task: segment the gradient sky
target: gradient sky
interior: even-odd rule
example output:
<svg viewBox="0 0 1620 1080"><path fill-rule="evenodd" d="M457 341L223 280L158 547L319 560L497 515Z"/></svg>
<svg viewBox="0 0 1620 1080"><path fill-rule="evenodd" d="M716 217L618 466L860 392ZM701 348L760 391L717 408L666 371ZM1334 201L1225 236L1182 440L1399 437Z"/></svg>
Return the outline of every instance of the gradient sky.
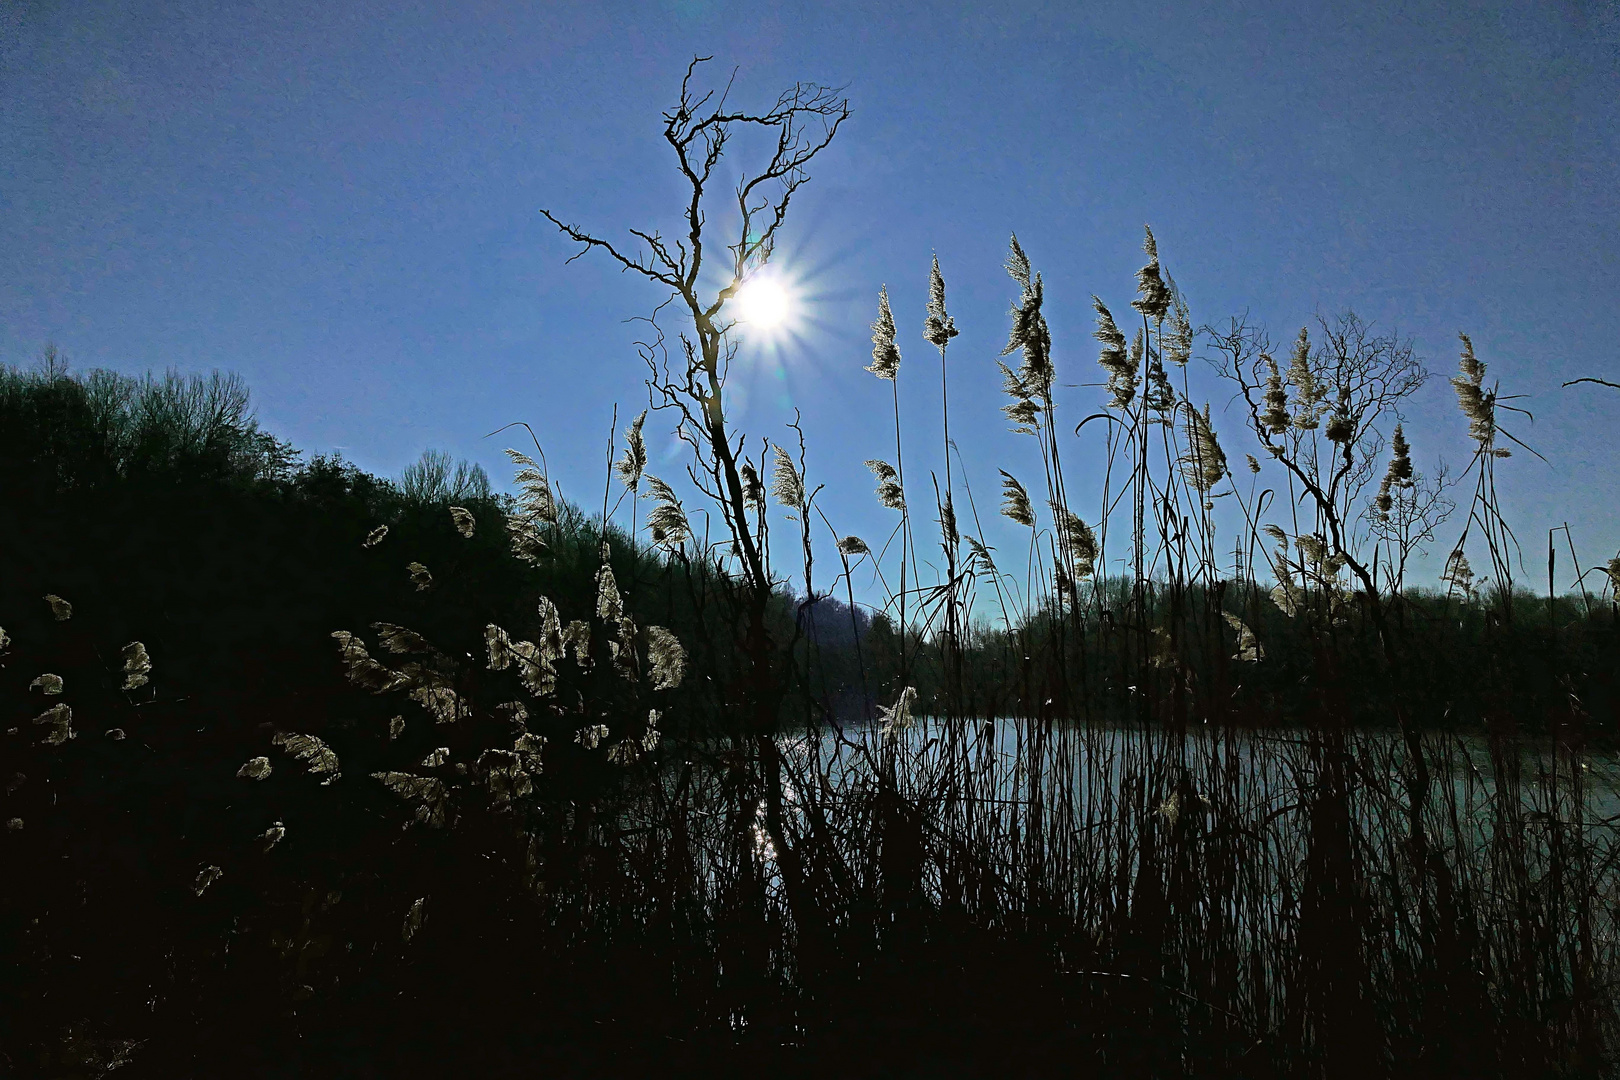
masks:
<svg viewBox="0 0 1620 1080"><path fill-rule="evenodd" d="M646 404L630 317L647 314L662 294L597 256L577 260L539 208L616 238L629 226L675 230L681 195L659 122L693 53L714 54L713 76L737 70L734 102L764 105L795 79L847 85L854 114L798 198L778 252L783 271L804 282L806 325L781 348L745 351L735 423L778 439L798 407L811 443L811 476L839 530L879 539L888 525L861 460L892 450L887 389L864 371L879 284L888 283L900 327L910 476L938 463L938 361L920 336L930 255L939 255L960 334L952 348L952 419L991 542L1020 550L1015 528L992 525L997 465L1035 479L1034 445L1006 432L994 368L1017 289L1000 268L1013 230L1045 277L1060 383L1097 383L1089 294L1127 309L1146 221L1199 323L1246 309L1286 342L1312 314L1349 308L1406 336L1440 377L1455 371L1457 330L1536 419L1511 426L1549 461L1519 454L1498 469L1510 517L1536 569L1548 527L1569 520L1587 566L1620 547L1620 390L1559 388L1577 375L1620 379L1620 9L1612 3L886 5L659 3L10 2L0 7L0 362L27 366L51 340L80 368L234 370L249 380L263 424L308 451L338 450L365 468L394 476L428 445L483 462L500 484L510 473L489 430L518 419L534 425L566 495L599 503L611 407L631 416ZM1420 469L1465 464L1471 445L1444 378L1436 378L1409 408L1408 431ZM1069 436L1066 451L1085 513L1099 447ZM681 449L653 419L651 472L678 479ZM1097 387L1067 386L1060 401L1073 423L1101 401ZM1231 391L1195 370L1195 394L1224 409ZM1233 462L1252 448L1233 417L1219 428Z"/></svg>

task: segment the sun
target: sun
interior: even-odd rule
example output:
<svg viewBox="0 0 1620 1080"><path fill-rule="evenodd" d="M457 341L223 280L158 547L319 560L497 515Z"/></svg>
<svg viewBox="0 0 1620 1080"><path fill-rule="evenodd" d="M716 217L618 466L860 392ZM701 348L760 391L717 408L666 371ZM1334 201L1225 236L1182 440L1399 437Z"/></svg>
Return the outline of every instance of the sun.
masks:
<svg viewBox="0 0 1620 1080"><path fill-rule="evenodd" d="M735 296L740 321L762 330L769 331L783 327L792 314L792 304L788 291L780 282L770 277L759 277L745 283Z"/></svg>

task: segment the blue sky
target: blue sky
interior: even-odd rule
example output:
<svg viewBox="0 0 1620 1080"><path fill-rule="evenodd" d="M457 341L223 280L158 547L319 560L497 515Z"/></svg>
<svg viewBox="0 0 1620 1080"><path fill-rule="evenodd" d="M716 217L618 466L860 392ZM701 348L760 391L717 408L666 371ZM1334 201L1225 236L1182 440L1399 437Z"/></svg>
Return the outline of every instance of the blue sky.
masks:
<svg viewBox="0 0 1620 1080"><path fill-rule="evenodd" d="M937 466L937 361L920 336L930 256L939 255L960 335L952 347L952 424L984 516L995 502L996 467L1032 476L1034 446L1006 432L994 369L1016 288L1000 268L1013 230L1043 274L1061 384L1097 383L1090 293L1123 310L1133 295L1144 221L1200 323L1246 310L1286 342L1312 314L1348 308L1406 336L1440 376L1455 370L1457 330L1468 330L1491 373L1536 416L1513 429L1549 459L1515 456L1498 473L1530 567L1549 527L1568 520L1589 566L1620 547L1620 391L1558 385L1580 375L1620 379L1620 11L1615 4L1140 4L859 6L669 2L638 4L23 3L0 12L0 362L27 365L52 340L81 368L235 370L251 383L262 423L309 451L338 449L365 468L395 475L429 445L483 462L499 482L509 473L489 430L522 419L536 429L567 495L599 501L611 407L629 416L645 405L633 323L663 297L600 257L581 258L538 213L541 206L602 234L676 225L681 189L658 131L690 57L713 53L716 76L737 68L734 101L764 104L795 79L847 85L854 114L798 198L778 252L782 270L804 281L804 331L780 349L745 351L736 423L773 439L800 408L826 509L842 531L880 537L887 529L862 461L890 447L887 389L865 372L878 286L888 283L901 333L903 405L915 452L907 473ZM1464 463L1470 448L1449 388L1439 377L1410 406L1407 427L1420 468ZM1084 509L1099 446L1070 438L1065 450ZM650 421L654 473L678 478L681 447ZM1101 401L1096 386L1065 386L1061 404L1076 421ZM1221 415L1231 392L1195 369L1194 388ZM1219 430L1232 459L1252 448L1232 416ZM1016 546L1016 530L987 524L992 543Z"/></svg>

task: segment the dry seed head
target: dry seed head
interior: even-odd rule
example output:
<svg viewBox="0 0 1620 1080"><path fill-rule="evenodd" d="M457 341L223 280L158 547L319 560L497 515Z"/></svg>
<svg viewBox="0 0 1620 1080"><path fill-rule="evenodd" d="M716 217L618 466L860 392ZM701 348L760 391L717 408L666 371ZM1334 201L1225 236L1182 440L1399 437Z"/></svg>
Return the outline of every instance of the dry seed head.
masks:
<svg viewBox="0 0 1620 1080"><path fill-rule="evenodd" d="M681 503L671 487L665 481L647 473L645 477L649 491L640 497L653 499L655 504L647 517L647 523L655 543L673 547L682 544L690 535L690 525Z"/></svg>
<svg viewBox="0 0 1620 1080"><path fill-rule="evenodd" d="M526 763L531 772L538 772L540 764L539 757L547 741L544 736L526 732L515 738L512 751L533 760Z"/></svg>
<svg viewBox="0 0 1620 1080"><path fill-rule="evenodd" d="M1150 228L1145 226L1144 252L1149 256L1149 262L1137 274L1139 298L1131 303L1134 308L1150 319L1162 319L1170 307L1170 292L1162 277L1155 240Z"/></svg>
<svg viewBox="0 0 1620 1080"><path fill-rule="evenodd" d="M203 868L197 875L193 882L192 889L195 895L199 897L216 881L223 876L223 871L218 865L210 865Z"/></svg>
<svg viewBox="0 0 1620 1080"><path fill-rule="evenodd" d="M1442 581L1468 595L1472 594L1474 583L1474 573L1464 551L1459 548L1454 550L1448 558L1441 576Z"/></svg>
<svg viewBox="0 0 1620 1080"><path fill-rule="evenodd" d="M885 285L880 290L879 313L871 328L873 333L872 340L874 346L872 354L873 362L866 369L881 379L892 380L896 378L901 357L895 341L896 330Z"/></svg>
<svg viewBox="0 0 1620 1080"><path fill-rule="evenodd" d="M62 693L64 684L61 677L54 674L46 673L35 678L29 685L30 690L39 689L44 695L58 695Z"/></svg>
<svg viewBox="0 0 1620 1080"><path fill-rule="evenodd" d="M1104 345L1099 357L1099 363L1108 374L1108 388L1113 406L1123 409L1134 399L1136 388L1137 361L1129 356L1126 348L1127 340L1117 326L1108 308L1094 295L1092 299L1098 319L1098 327L1093 336Z"/></svg>
<svg viewBox="0 0 1620 1080"><path fill-rule="evenodd" d="M607 750L607 758L610 763L625 766L632 764L642 756L642 746L640 740L629 738L623 738Z"/></svg>
<svg viewBox="0 0 1620 1080"><path fill-rule="evenodd" d="M405 673L392 671L371 658L362 642L350 632L340 630L332 632L331 636L338 641L342 658L347 668L346 675L351 682L376 694L382 694L408 685L410 678Z"/></svg>
<svg viewBox="0 0 1620 1080"><path fill-rule="evenodd" d="M531 794L534 787L524 758L514 752L493 749L482 752L475 767L496 806L507 806L515 799Z"/></svg>
<svg viewBox="0 0 1620 1080"><path fill-rule="evenodd" d="M1268 432L1272 435L1277 435L1287 431L1292 421L1288 408L1288 399L1284 381L1274 359L1268 354L1261 353L1261 358L1268 370L1264 399L1266 408L1261 419Z"/></svg>
<svg viewBox="0 0 1620 1080"><path fill-rule="evenodd" d="M840 554L846 557L871 555L868 545L860 537L851 535L841 538L837 544Z"/></svg>
<svg viewBox="0 0 1620 1080"><path fill-rule="evenodd" d="M647 463L647 455L644 437L642 431L648 410L643 410L626 431L627 444L624 455L615 466L615 470L624 486L634 493L637 489Z"/></svg>
<svg viewBox="0 0 1620 1080"><path fill-rule="evenodd" d="M413 631L395 624L378 621L369 625L378 632L380 644L394 654L421 653L428 653L432 651L431 647L421 635Z"/></svg>
<svg viewBox="0 0 1620 1080"><path fill-rule="evenodd" d="M369 532L367 536L362 542L362 548L372 548L380 544L387 535L389 531L389 526L385 525L380 525Z"/></svg>
<svg viewBox="0 0 1620 1080"><path fill-rule="evenodd" d="M32 723L36 725L49 725L50 729L43 738L46 744L60 746L77 736L71 727L72 709L65 704L58 704L34 719Z"/></svg>
<svg viewBox="0 0 1620 1080"><path fill-rule="evenodd" d="M773 480L771 490L772 497L782 506L794 509L802 509L805 493L802 478L787 453L779 446L773 446L774 458Z"/></svg>
<svg viewBox="0 0 1620 1080"><path fill-rule="evenodd" d="M404 731L405 727L405 721L403 715L396 715L389 720L389 741L396 741Z"/></svg>
<svg viewBox="0 0 1620 1080"><path fill-rule="evenodd" d="M1186 480L1200 493L1208 493L1227 473L1227 460L1218 442L1211 422L1209 404L1200 414L1190 403L1186 403L1184 413L1185 434L1189 450L1180 460Z"/></svg>
<svg viewBox="0 0 1620 1080"><path fill-rule="evenodd" d="M407 697L419 704L434 717L436 723L440 724L458 722L465 713L464 704L457 694L450 688L441 686L417 686L408 691Z"/></svg>
<svg viewBox="0 0 1620 1080"><path fill-rule="evenodd" d="M1033 528L1036 523L1031 503L1027 491L1017 479L1004 470L999 470L1003 478L1003 501L1000 512L1009 519L1022 526Z"/></svg>
<svg viewBox="0 0 1620 1080"><path fill-rule="evenodd" d="M412 806L415 819L434 828L442 827L446 823L448 791L444 784L436 778L415 776L404 772L384 771L370 774L397 796Z"/></svg>
<svg viewBox="0 0 1620 1080"><path fill-rule="evenodd" d="M1322 404L1326 395L1325 389L1319 386L1311 367L1308 328L1302 327L1296 342L1286 380L1298 392L1298 402L1293 424L1300 430L1315 430L1318 426Z"/></svg>
<svg viewBox="0 0 1620 1080"><path fill-rule="evenodd" d="M42 598L50 605L53 616L56 621L66 621L72 617L72 605L62 598L53 594L48 594Z"/></svg>
<svg viewBox="0 0 1620 1080"><path fill-rule="evenodd" d="M526 731L526 727L529 717L528 709L523 702L515 700L496 705L495 712L499 714L504 714L509 722L520 732Z"/></svg>
<svg viewBox="0 0 1620 1080"><path fill-rule="evenodd" d="M589 650L591 637L589 624L582 620L572 620L563 633L563 646L565 651L572 649L577 664L582 671L589 671L592 665L592 661Z"/></svg>
<svg viewBox="0 0 1620 1080"><path fill-rule="evenodd" d="M1024 395L1044 397L1049 396L1055 374L1050 358L1051 342L1049 328L1042 312L1043 285L1039 274L1031 276L1029 260L1013 234L1010 244L1011 250L1006 265L1007 272L1022 286L1020 300L1011 309L1012 322L1008 342L1001 355L1007 355L1015 350L1022 350L1023 356L1019 379Z"/></svg>
<svg viewBox="0 0 1620 1080"><path fill-rule="evenodd" d="M418 592L427 590L432 584L432 577L425 565L418 562L411 562L407 566L412 584Z"/></svg>
<svg viewBox="0 0 1620 1080"><path fill-rule="evenodd" d="M267 853L279 843L285 836L286 830L282 821L278 820L257 837L264 842L262 851Z"/></svg>
<svg viewBox="0 0 1620 1080"><path fill-rule="evenodd" d="M1003 407L1003 412L1015 426L1010 430L1018 434L1036 434L1039 426L1040 408L1032 399L1022 399Z"/></svg>
<svg viewBox="0 0 1620 1080"><path fill-rule="evenodd" d="M1071 579L1085 579L1093 573L1098 551L1097 541L1093 530L1077 515L1053 501L1049 504L1059 536L1072 564Z"/></svg>
<svg viewBox="0 0 1620 1080"><path fill-rule="evenodd" d="M318 737L288 732L277 732L272 739L272 745L282 748L297 760L305 762L311 774L326 774L323 785L329 784L341 777L339 759L334 751Z"/></svg>
<svg viewBox="0 0 1620 1080"><path fill-rule="evenodd" d="M677 689L683 680L686 662L686 652L674 633L660 626L649 625L646 630L648 641L648 657L653 690Z"/></svg>
<svg viewBox="0 0 1620 1080"><path fill-rule="evenodd" d="M1295 537L1295 547L1306 561L1321 568L1327 555L1327 545L1319 535L1309 534Z"/></svg>
<svg viewBox="0 0 1620 1080"><path fill-rule="evenodd" d="M895 469L887 463L877 459L870 459L865 462L866 467L873 473L878 482L876 493L881 505L889 509L905 511L905 504L903 491L898 481Z"/></svg>
<svg viewBox="0 0 1620 1080"><path fill-rule="evenodd" d="M1251 474L1258 474L1261 470L1259 461L1251 454L1246 454L1245 456L1248 467Z"/></svg>
<svg viewBox="0 0 1620 1080"><path fill-rule="evenodd" d="M563 659L565 654L560 615L556 605L549 598L542 596L538 599L537 606L541 629L540 654L543 659L553 662Z"/></svg>
<svg viewBox="0 0 1620 1080"><path fill-rule="evenodd" d="M1620 554L1616 554L1606 565L1604 569L1609 581L1610 588L1615 596L1620 597Z"/></svg>
<svg viewBox="0 0 1620 1080"><path fill-rule="evenodd" d="M449 510L454 527L465 538L472 538L476 525L476 520L473 514L464 507L452 506Z"/></svg>
<svg viewBox="0 0 1620 1080"><path fill-rule="evenodd" d="M151 669L151 660L143 643L136 641L126 645L121 652L123 663L124 681L122 689L129 691L148 683Z"/></svg>
<svg viewBox="0 0 1620 1080"><path fill-rule="evenodd" d="M930 298L927 305L927 313L923 335L931 344L943 349L950 339L958 335L953 319L946 313L945 298L945 287L936 255L932 263L930 278Z"/></svg>
<svg viewBox="0 0 1620 1080"><path fill-rule="evenodd" d="M532 564L537 563L546 546L542 533L544 527L555 525L558 519L556 501L543 469L529 457L509 447L505 452L520 468L515 477L523 490L517 501L517 512L508 516L507 523L512 549L516 556Z"/></svg>
<svg viewBox="0 0 1620 1080"><path fill-rule="evenodd" d="M940 511L939 521L942 531L942 536L946 544L952 550L961 542L951 495L948 491L945 498L939 507Z"/></svg>
<svg viewBox="0 0 1620 1080"><path fill-rule="evenodd" d="M1250 628L1238 617L1228 612L1223 612L1223 618L1237 634L1237 650L1232 659L1244 662L1258 662L1264 658L1264 651Z"/></svg>
<svg viewBox="0 0 1620 1080"><path fill-rule="evenodd" d="M414 901L407 912L402 925L402 939L405 944L409 944L420 929L424 920L424 912L425 896Z"/></svg>
<svg viewBox="0 0 1620 1080"><path fill-rule="evenodd" d="M596 574L597 591L596 614L598 619L610 624L616 624L623 616L623 602L611 567L605 560Z"/></svg>
<svg viewBox="0 0 1620 1080"><path fill-rule="evenodd" d="M0 628L0 656L10 649L11 642L10 635L2 628Z"/></svg>
<svg viewBox="0 0 1620 1080"><path fill-rule="evenodd" d="M1167 274L1166 278L1168 282L1172 300L1172 306L1170 314L1170 330L1165 339L1165 350L1167 358L1173 363L1179 366L1185 366L1190 357L1194 337L1190 321L1190 311L1174 281Z"/></svg>
<svg viewBox="0 0 1620 1080"><path fill-rule="evenodd" d="M444 765L449 756L449 747L438 747L428 753L418 765L423 768L435 768Z"/></svg>
<svg viewBox="0 0 1620 1080"><path fill-rule="evenodd" d="M917 699L917 691L912 687L908 686L903 688L894 704L888 707L879 706L881 732L887 736L894 736L898 731L911 727L914 721L911 710Z"/></svg>
<svg viewBox="0 0 1620 1080"><path fill-rule="evenodd" d="M751 463L745 461L741 466L739 471L745 507L752 509L763 505L764 493L764 488L757 471Z"/></svg>
<svg viewBox="0 0 1620 1080"><path fill-rule="evenodd" d="M261 781L270 775L272 771L272 766L270 760L267 756L257 756L244 763L238 770L236 774L237 778Z"/></svg>
<svg viewBox="0 0 1620 1080"><path fill-rule="evenodd" d="M1402 425L1397 424L1392 437L1392 455L1387 474L1393 483L1407 484L1413 480L1414 472L1410 457L1410 446L1405 437Z"/></svg>
<svg viewBox="0 0 1620 1080"><path fill-rule="evenodd" d="M1450 380L1458 397L1459 407L1470 422L1469 435L1483 448L1489 449L1494 442L1495 428L1494 420L1495 394L1483 390L1482 382L1487 366L1476 358L1469 335L1458 333L1463 345L1459 367L1460 374Z"/></svg>

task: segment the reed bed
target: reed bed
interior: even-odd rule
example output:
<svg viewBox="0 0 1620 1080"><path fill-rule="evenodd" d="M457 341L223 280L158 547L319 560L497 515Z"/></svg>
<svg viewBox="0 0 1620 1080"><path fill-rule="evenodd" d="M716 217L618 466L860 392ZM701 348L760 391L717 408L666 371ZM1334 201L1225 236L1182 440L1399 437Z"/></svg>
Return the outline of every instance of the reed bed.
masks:
<svg viewBox="0 0 1620 1080"><path fill-rule="evenodd" d="M42 505L199 459L293 505L307 487L343 536L345 579L372 581L305 662L243 696L185 694L183 647L166 651L136 613L96 622L97 596L49 592L68 571L31 545L33 578L5 589L7 856L4 932L15 957L0 1032L11 1067L62 1077L141 1067L168 1075L364 1075L421 1071L919 1076L1074 1075L1305 1077L1607 1075L1616 1059L1619 883L1612 700L1620 560L1582 572L1565 591L1533 596L1493 479L1514 438L1499 421L1508 406L1466 337L1454 386L1477 451L1461 478L1418 470L1399 410L1429 376L1409 346L1347 314L1300 331L1287 355L1245 320L1197 328L1148 231L1129 321L1094 297L1102 390L1075 418L1061 413L1042 279L1015 237L1006 263L1016 294L1001 374L1012 426L1039 450L1039 480L971 475L949 439L947 353L957 333L936 259L922 333L940 359L942 468L925 486L900 426L901 337L886 289L878 294L871 370L895 419L893 459L868 461L895 534L883 543L841 533L818 502L805 430L762 441L730 426L725 386L736 339L724 305L768 260L789 199L849 111L835 90L799 85L761 114L723 112L689 84L663 130L692 187L689 247L643 232L640 255L551 217L566 235L666 287L684 322L656 313L644 345L649 408L614 436L599 514L586 515L555 492L540 442L512 454L519 496L494 498L482 473L428 454L389 497L332 467L291 480L291 452L253 429L235 384L122 384L7 373L0 404L42 431L69 414L105 432L95 468L19 442ZM745 174L719 292L700 292L707 181L732 131L775 135L761 169ZM997 565L972 490L989 481L1028 543L1019 565ZM681 488L649 473L643 426L668 420L691 452ZM1238 396L1241 437L1192 395L1194 359ZM1440 593L1407 583L1414 556L1454 535ZM931 513L942 559L919 560Z"/></svg>

